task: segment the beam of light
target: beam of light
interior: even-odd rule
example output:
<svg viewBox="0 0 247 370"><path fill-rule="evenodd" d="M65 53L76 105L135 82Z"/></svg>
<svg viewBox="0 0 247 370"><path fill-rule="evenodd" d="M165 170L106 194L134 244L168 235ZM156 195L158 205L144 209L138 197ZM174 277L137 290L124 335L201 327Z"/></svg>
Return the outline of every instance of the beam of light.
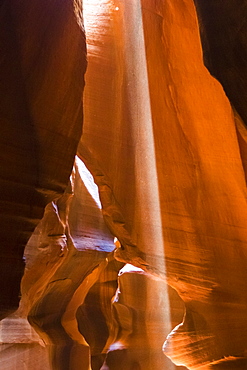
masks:
<svg viewBox="0 0 247 370"><path fill-rule="evenodd" d="M135 142L135 151L136 185L136 209L138 213L133 226L138 237L137 242L138 248L148 255L158 257L153 259L157 261L154 267L165 275L165 249L163 237L162 224L155 150L153 127L150 97L147 65L142 16L141 0L84 0L84 12L85 26L88 42L89 62L99 52L101 56L104 50L100 42L101 35L105 34L104 25L104 14L108 6L108 12L111 12L111 18L117 27L122 23L122 33L116 33L115 37L121 36L121 40L116 40L116 44L121 45L121 50L118 50L119 63L123 65L124 83L127 90L127 99L122 102L128 106L122 108L129 110L132 130L129 134ZM167 309L162 311L163 319L167 330L171 330L170 305L167 288L164 283L163 294L167 303ZM133 271L134 267L128 264L123 272ZM151 295L152 281L150 280L147 293ZM119 95L123 89L119 85ZM174 369L173 365L168 369Z"/></svg>
<svg viewBox="0 0 247 370"><path fill-rule="evenodd" d="M140 210L139 215L138 227L139 235L138 246L147 254L155 254L161 257L158 268L165 274L165 258L164 251L165 249L163 235L157 170L152 117L147 66L141 4L141 0L125 0L123 19L123 26L125 41L124 43L125 47L124 53L125 57L126 71L128 82L129 108L131 112L131 116L133 133L136 143L136 158L135 158L137 186L137 206Z"/></svg>
<svg viewBox="0 0 247 370"><path fill-rule="evenodd" d="M99 196L98 187L95 183L93 177L81 159L77 156L76 157L75 161L78 168L79 174L83 182L89 193L94 200L99 209L102 209L102 207Z"/></svg>
<svg viewBox="0 0 247 370"><path fill-rule="evenodd" d="M136 229L137 235L139 235L137 242L138 247L148 255L154 255L158 256L156 266L162 273L166 274L165 261L165 249L162 226L162 222L159 193L158 178L155 149L151 106L145 42L141 0L125 0L123 12L124 51L125 65L126 70L129 101L129 107L131 115L133 133L136 143L136 153L135 164L136 168L137 204L139 211ZM167 286L165 284L163 292L167 305L167 309L162 312L164 322L167 329L171 331L170 305ZM174 369L174 365L170 364L169 369ZM152 289L152 282L147 288Z"/></svg>
<svg viewBox="0 0 247 370"><path fill-rule="evenodd" d="M135 157L137 193L137 206L140 210L139 214L138 227L140 232L139 247L148 254L154 253L163 257L159 269L164 272L165 268L164 257L164 247L160 204L154 140L152 116L151 109L149 87L147 66L141 4L140 0L125 0L123 19L123 26L125 42L124 43L126 49L124 51L127 79L129 101L128 102L131 116L133 135L136 145Z"/></svg>

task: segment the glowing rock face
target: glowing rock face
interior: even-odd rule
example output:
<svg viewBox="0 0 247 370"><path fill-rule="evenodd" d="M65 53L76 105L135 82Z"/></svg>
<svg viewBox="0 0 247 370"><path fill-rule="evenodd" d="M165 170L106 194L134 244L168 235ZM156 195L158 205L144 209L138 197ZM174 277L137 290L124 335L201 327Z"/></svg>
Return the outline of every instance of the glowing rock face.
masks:
<svg viewBox="0 0 247 370"><path fill-rule="evenodd" d="M204 66L195 9L192 1L144 1L133 1L117 2L118 12L111 11L107 22L107 17L103 13L102 22L105 32L97 43L97 50L89 48L87 82L84 99L85 115L85 128L78 154L91 164L85 152L85 147L89 149L105 177L96 175L100 172L95 170L95 178L102 193L102 203L108 225L123 247L116 252L117 258L135 265L163 278L176 289L186 304L187 313L183 325L178 327L169 337L163 349L177 364L184 364L191 368L202 366L221 366L218 362L225 357L230 360L230 356L245 356L246 327L245 320L246 298L244 289L246 258L246 190L243 155L246 133L244 126L238 121L241 132L237 133L232 110L220 84L212 77ZM231 357L231 366L235 365ZM95 166L91 165L92 174ZM232 337L230 342L225 337Z"/></svg>
<svg viewBox="0 0 247 370"><path fill-rule="evenodd" d="M42 2L42 8L55 17L49 22L35 0L32 4L26 28L24 14L13 1L3 6L3 15L12 14L20 32L21 69L23 81L17 67L6 98L1 103L6 110L4 117L10 130L6 137L14 135L20 151L15 152L14 145L7 147L12 151L2 177L9 184L17 184L22 177L27 191L13 198L14 188L5 186L3 203L10 200L16 205L23 199L23 206L3 212L4 234L11 235L5 214L21 215L28 223L9 223L16 233L26 235L18 242L23 246L48 202L43 219L27 245L26 254L27 263L22 285L22 300L18 315L26 315L49 351L51 369L68 370L132 370L175 369L185 364L188 369L246 368L247 327L245 282L246 278L246 207L246 139L244 94L238 99L236 86L241 68L240 61L235 68L234 40L241 44L239 52L244 49L243 21L245 6L235 11L234 1L225 1L224 13L220 11L223 2L195 0L196 10L192 0L143 0L95 1L83 0L84 20L87 38L88 66L84 99L84 129L78 148L78 155L92 175L99 189L98 199L90 174L83 180L86 170L78 159L72 178L74 196L70 188L61 196L69 176L81 130L80 103L85 65L81 10L78 2L66 2L55 12L58 2ZM231 106L219 82L212 77L204 65L196 9L200 17L201 33L207 65L222 84L237 112L233 114ZM241 25L233 40L229 30L223 35L229 21L232 30L235 24ZM23 86L29 100L26 106L22 93L14 88L16 81ZM10 73L7 56L4 60L6 82ZM39 37L44 41L44 57L36 42ZM24 129L18 131L17 118L20 111ZM216 46L221 38L224 42L221 55ZM210 12L216 16L219 12L219 23L208 17ZM35 215L26 213L27 205L34 207ZM12 48L5 46L5 55L13 55ZM10 57L14 67L18 66L17 59ZM231 55L224 66L224 55ZM117 237L115 254L113 237ZM162 354L162 345L164 352L176 365ZM186 312L183 320L184 304Z"/></svg>

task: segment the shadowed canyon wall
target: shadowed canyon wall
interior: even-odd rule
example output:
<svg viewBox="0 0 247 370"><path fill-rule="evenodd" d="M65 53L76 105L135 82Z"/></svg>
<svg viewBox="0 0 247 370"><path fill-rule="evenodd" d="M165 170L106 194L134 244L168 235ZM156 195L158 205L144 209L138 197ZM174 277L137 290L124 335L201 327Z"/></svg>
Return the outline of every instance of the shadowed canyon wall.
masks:
<svg viewBox="0 0 247 370"><path fill-rule="evenodd" d="M120 0L46 1L3 1L0 7L1 25L0 34L3 51L1 59L1 178L1 292L0 296L2 320L0 324L0 367L6 370L24 369L65 370L243 369L247 368L247 299L245 291L247 256L246 248L247 234L246 173L247 169L246 92L246 1L194 0ZM20 304L17 311L20 283L22 275Z"/></svg>
<svg viewBox="0 0 247 370"><path fill-rule="evenodd" d="M1 174L0 181L1 191L0 270L1 282L0 309L1 313L18 308L19 286L24 267L22 259L24 248L35 227L42 216L45 205L53 199L62 194L68 183L82 126L82 117L81 100L86 62L85 57L85 40L83 32L76 21L72 0L63 1L63 6L57 1L27 1L3 0L0 7L1 27L0 31L1 53L0 68L1 80L1 100L0 104L1 128L0 142L1 148Z"/></svg>

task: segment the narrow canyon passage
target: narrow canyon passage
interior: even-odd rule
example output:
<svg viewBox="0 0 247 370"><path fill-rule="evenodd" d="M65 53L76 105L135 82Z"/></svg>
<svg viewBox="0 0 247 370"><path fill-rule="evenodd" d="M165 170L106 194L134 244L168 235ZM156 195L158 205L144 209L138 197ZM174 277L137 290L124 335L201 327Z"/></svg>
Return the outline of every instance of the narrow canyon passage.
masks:
<svg viewBox="0 0 247 370"><path fill-rule="evenodd" d="M0 296L0 368L4 370L180 370L247 369L246 349L247 331L247 299L245 291L247 257L246 150L245 90L245 26L246 0L240 0L238 9L232 0L227 0L224 9L221 1L175 0L67 0L63 2L44 0L41 6L38 0L5 0L0 8L0 16L4 26L0 34L3 45L3 57L0 61L3 97L0 114L3 129L0 139L3 166L0 176L2 191L0 218L3 224L0 228L3 290Z"/></svg>
<svg viewBox="0 0 247 370"><path fill-rule="evenodd" d="M84 133L77 152L90 167L90 151L102 173L96 170L95 180L99 187L107 225L123 246L114 255L121 261L129 262L155 276L161 277L176 289L186 306L185 322L170 335L163 350L177 364L184 364L189 368L206 368L227 366L239 368L244 362L246 327L245 323L246 299L243 283L245 279L246 246L246 187L244 170L245 140L246 130L239 117L237 123L237 131L232 108L219 82L209 74L204 64L196 11L192 0L169 2L139 1L112 2L103 12L104 32L92 32L91 70L89 63L84 103L85 114ZM234 307L234 311L229 311L229 306ZM93 174L95 164L90 169Z"/></svg>

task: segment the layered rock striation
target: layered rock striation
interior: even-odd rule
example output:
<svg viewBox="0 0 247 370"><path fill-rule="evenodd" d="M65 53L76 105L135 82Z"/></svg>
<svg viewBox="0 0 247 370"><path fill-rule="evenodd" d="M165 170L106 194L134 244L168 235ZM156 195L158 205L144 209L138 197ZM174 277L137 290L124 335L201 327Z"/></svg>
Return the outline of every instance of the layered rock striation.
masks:
<svg viewBox="0 0 247 370"><path fill-rule="evenodd" d="M247 365L246 351L247 329L247 300L245 290L247 256L246 251L246 166L247 144L245 94L245 25L246 1L156 0L117 0L83 0L83 12L79 1L49 2L3 1L0 10L3 27L0 32L3 48L1 63L3 97L1 103L2 134L0 138L2 159L0 228L3 290L0 297L2 317L17 308L20 281L24 266L22 259L24 247L32 234L25 251L26 267L21 286L22 298L18 312L2 321L1 332L8 324L22 323L23 332L28 329L26 318L40 337L30 334L26 343L28 356L23 363L30 367L31 352L36 359L43 353L45 366L59 370L129 370L178 369L185 366L189 369L244 369ZM82 136L82 108L81 101L86 63L83 21L86 29L88 63L83 101L84 119ZM2 342L5 358L1 365L6 366L6 354L12 337L4 334ZM72 172L76 151L78 156Z"/></svg>
<svg viewBox="0 0 247 370"><path fill-rule="evenodd" d="M86 65L84 32L80 26L74 12L75 3L69 0L63 1L63 7L59 1L7 1L1 2L0 13L1 28L0 32L1 54L0 68L1 94L0 110L1 128L0 142L1 162L0 190L1 196L0 227L0 260L1 282L0 311L2 316L18 307L19 287L24 268L23 255L24 248L38 222L42 218L45 205L62 194L68 183L82 126L82 110L81 99L84 82L84 74Z"/></svg>
<svg viewBox="0 0 247 370"><path fill-rule="evenodd" d="M186 315L183 323L172 332L164 346L164 351L177 364L183 364L192 369L222 366L238 366L244 362L246 334L246 297L244 288L246 257L246 219L245 145L246 131L239 117L236 124L234 114L222 86L208 71L204 65L196 12L192 1L143 1L134 2L128 1L116 3L107 19L107 12L102 15L105 32L100 39L92 39L92 56L89 49L89 64L84 102L85 108L85 128L79 148L79 155L85 160L84 147L88 149L96 160L105 177L95 171L95 180L99 187L103 207L108 225L121 244L115 255L119 260L131 263L165 280L176 289L186 306ZM221 2L196 3L200 18L201 32L210 45L210 34L216 43L231 33L231 27L224 36L224 24L216 16L224 7ZM234 2L229 2L219 16L226 23L241 11L237 10L231 14ZM213 67L218 63L216 52L222 53L222 65L225 51L218 46L211 55L206 49L204 58L208 57ZM220 34L206 27L207 20L222 28ZM209 7L218 11L211 21ZM110 86L110 93L105 95L105 86ZM234 77L228 68L228 76ZM236 110L238 105L231 99ZM102 83L95 84L96 79Z"/></svg>

